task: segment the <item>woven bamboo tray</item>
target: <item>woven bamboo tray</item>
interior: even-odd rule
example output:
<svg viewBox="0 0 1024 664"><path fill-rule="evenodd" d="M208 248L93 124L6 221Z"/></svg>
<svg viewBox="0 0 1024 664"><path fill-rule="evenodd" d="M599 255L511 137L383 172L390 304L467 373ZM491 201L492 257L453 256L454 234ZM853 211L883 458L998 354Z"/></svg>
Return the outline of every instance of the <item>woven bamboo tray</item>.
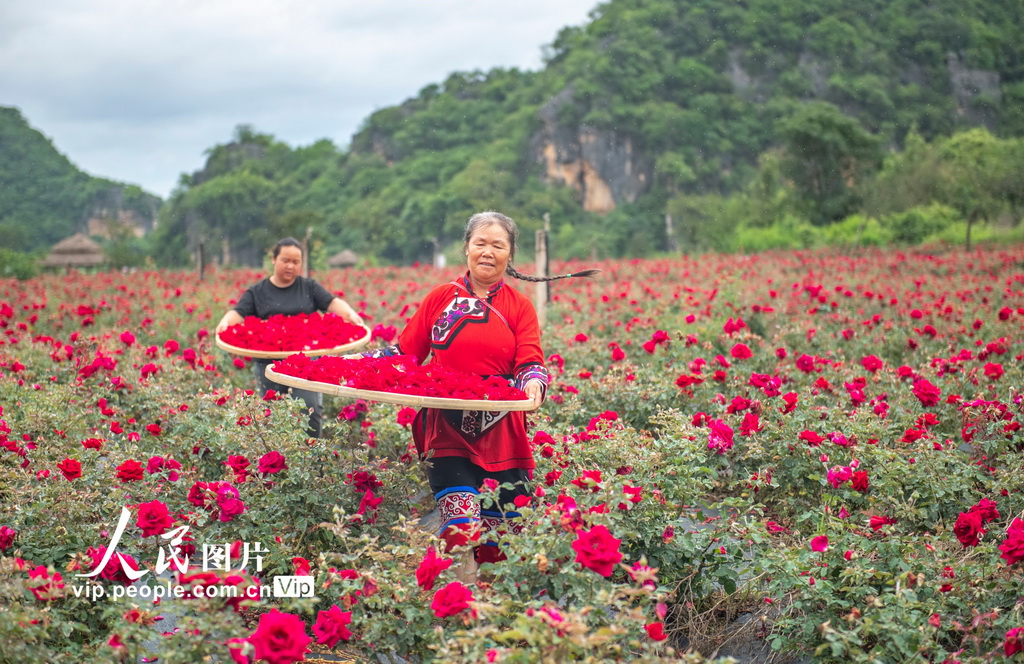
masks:
<svg viewBox="0 0 1024 664"><path fill-rule="evenodd" d="M457 410L505 411L527 411L536 409L535 403L532 399L516 400L472 400L436 397L368 390L308 380L278 373L269 365L265 371L265 376L274 382L296 388L324 393L350 399L361 399L417 407Z"/></svg>
<svg viewBox="0 0 1024 664"><path fill-rule="evenodd" d="M215 336L215 345L230 354L257 359L283 359L289 356L300 352L309 357L313 357L325 355L339 355L360 348L368 343L371 337L371 330L364 325L365 334L360 339L338 346L330 348L321 348L309 350L263 351L233 346L221 340L219 333Z"/></svg>

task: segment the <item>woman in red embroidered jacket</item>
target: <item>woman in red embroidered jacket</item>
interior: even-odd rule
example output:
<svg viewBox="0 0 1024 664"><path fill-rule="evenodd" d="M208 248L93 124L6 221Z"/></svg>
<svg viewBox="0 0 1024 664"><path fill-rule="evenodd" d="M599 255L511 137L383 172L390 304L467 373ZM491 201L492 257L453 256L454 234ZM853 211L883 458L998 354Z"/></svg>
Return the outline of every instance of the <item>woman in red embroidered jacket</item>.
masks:
<svg viewBox="0 0 1024 664"><path fill-rule="evenodd" d="M496 212L480 212L469 219L463 241L468 270L463 277L431 289L401 334L397 345L366 354L379 356L403 354L414 355L421 363L429 359L468 373L504 376L526 392L539 408L548 384L537 316L531 300L504 281L505 274L527 281L543 281L595 274L596 270L545 278L522 275L512 267L518 233L514 220ZM517 512L509 511L517 495L528 495L527 482L535 464L526 427L526 413L421 409L411 427L419 455L431 461L428 478L437 503L446 549L484 540L475 550L475 559L465 560L461 576L471 581L475 579L475 563L494 562L504 558L496 541L503 530L517 531ZM482 510L477 498L485 479L515 487L499 491L499 506Z"/></svg>

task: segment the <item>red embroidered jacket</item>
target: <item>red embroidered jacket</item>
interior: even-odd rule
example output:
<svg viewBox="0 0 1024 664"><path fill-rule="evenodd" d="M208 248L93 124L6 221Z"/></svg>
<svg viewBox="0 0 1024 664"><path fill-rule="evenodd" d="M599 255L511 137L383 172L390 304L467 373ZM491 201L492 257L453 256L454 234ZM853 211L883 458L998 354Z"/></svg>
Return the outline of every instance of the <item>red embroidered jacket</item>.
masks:
<svg viewBox="0 0 1024 664"><path fill-rule="evenodd" d="M487 304L472 295L465 276L455 282L436 287L427 295L398 339L400 353L413 355L422 363L432 355L430 360L461 371L483 375L502 375L515 381L516 386L522 388L529 379L538 380L547 386L548 376L540 343L540 328L532 302L524 295L502 281L490 289ZM523 412L458 411L433 409L421 409L412 425L414 441L421 456L432 452L435 457L461 456L490 472L514 468L530 469L535 466Z"/></svg>

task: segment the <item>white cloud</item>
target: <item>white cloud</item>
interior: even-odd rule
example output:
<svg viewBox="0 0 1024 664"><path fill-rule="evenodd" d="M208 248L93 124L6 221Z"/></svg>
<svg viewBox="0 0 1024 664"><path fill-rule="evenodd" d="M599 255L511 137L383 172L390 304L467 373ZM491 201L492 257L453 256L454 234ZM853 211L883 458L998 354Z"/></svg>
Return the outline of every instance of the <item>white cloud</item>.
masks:
<svg viewBox="0 0 1024 664"><path fill-rule="evenodd" d="M322 0L44 0L6 3L0 9L0 105L19 107L30 123L52 139L73 162L92 174L142 185L145 189L166 197L181 173L201 168L205 149L229 139L235 126L244 122L295 146L326 138L345 146L362 120L376 109L399 103L430 83L440 83L453 71L487 70L497 67L537 70L541 65L541 47L552 42L562 27L583 24L598 0L518 0L514 2L435 0L354 1Z"/></svg>

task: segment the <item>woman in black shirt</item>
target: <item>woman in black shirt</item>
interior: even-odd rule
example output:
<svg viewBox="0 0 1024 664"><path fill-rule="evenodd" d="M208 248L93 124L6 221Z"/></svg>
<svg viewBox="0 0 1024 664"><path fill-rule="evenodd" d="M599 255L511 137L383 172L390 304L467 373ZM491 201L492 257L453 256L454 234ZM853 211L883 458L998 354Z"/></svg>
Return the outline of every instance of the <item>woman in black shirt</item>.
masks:
<svg viewBox="0 0 1024 664"><path fill-rule="evenodd" d="M304 313L309 314L319 311L333 313L354 324L363 325L362 319L346 301L333 295L316 281L300 276L304 257L300 243L293 238L284 238L275 245L272 252L273 274L250 287L243 294L234 308L227 311L215 329L218 334L233 325L243 323L246 316L254 316L264 319L276 314L293 315ZM291 392L293 397L302 399L311 410L308 433L318 439L322 433L322 393L291 388L271 381L265 377L265 369L272 361L258 359L252 362L259 389L264 392L271 389L281 393Z"/></svg>

